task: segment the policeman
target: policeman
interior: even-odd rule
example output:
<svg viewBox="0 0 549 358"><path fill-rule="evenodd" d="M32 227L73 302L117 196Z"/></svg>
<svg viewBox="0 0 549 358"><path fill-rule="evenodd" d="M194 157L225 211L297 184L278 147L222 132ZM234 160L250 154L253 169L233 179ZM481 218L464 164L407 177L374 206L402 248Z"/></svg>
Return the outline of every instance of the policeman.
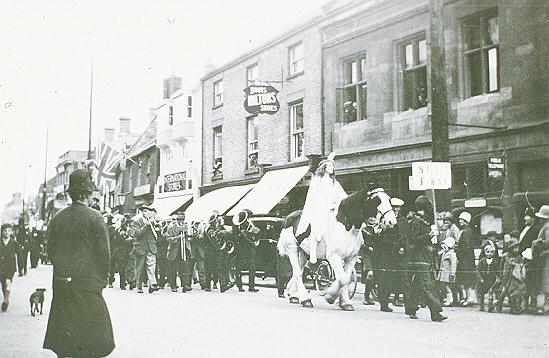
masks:
<svg viewBox="0 0 549 358"><path fill-rule="evenodd" d="M244 209L239 212L233 217L234 235L236 247L235 251L236 257L235 261L236 271L236 284L240 292L244 291L242 284L242 270L248 267L249 277L249 292L256 292L259 290L255 288L256 258L256 249L259 243L259 237L260 229L253 225L249 219L253 215L250 210Z"/></svg>

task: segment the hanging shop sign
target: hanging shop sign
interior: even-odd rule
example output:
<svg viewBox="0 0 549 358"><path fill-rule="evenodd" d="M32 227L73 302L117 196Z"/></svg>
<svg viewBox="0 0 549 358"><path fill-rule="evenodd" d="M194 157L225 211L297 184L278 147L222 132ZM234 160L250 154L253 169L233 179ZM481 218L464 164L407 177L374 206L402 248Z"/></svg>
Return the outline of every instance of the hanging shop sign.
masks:
<svg viewBox="0 0 549 358"><path fill-rule="evenodd" d="M164 192L170 192L182 190L186 189L186 172L177 172L179 173L169 174L164 176Z"/></svg>
<svg viewBox="0 0 549 358"><path fill-rule="evenodd" d="M505 170L505 165L504 158L502 157L491 157L489 158L488 159L488 176L492 178L502 178Z"/></svg>
<svg viewBox="0 0 549 358"><path fill-rule="evenodd" d="M244 108L249 113L254 115L261 114L269 114L271 115L277 113L280 107L277 95L279 91L272 86L268 85L251 85L244 90L245 94Z"/></svg>

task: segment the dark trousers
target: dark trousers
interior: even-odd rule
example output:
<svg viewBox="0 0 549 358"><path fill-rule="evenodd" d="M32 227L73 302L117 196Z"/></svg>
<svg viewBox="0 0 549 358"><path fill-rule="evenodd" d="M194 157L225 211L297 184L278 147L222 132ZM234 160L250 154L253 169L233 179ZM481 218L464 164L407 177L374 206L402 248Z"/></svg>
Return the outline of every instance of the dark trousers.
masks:
<svg viewBox="0 0 549 358"><path fill-rule="evenodd" d="M437 297L435 283L431 276L431 274L428 269L423 270L414 270L410 272L410 282L409 291L406 298L405 310L406 314L416 314L420 300L425 303L429 307L432 317L442 311L441 303Z"/></svg>
<svg viewBox="0 0 549 358"><path fill-rule="evenodd" d="M229 258L227 254L222 253L216 249L210 249L206 251L205 258L205 279L206 287L210 287L210 283L213 281L215 284L218 281L223 288L229 285Z"/></svg>
<svg viewBox="0 0 549 358"><path fill-rule="evenodd" d="M377 283L378 289L378 299L381 307L383 308L388 306L389 299L391 293L396 293L395 286L396 279L394 271L391 271L391 269L386 267L387 268L378 269L374 270L375 279Z"/></svg>
<svg viewBox="0 0 549 358"><path fill-rule="evenodd" d="M236 254L235 263L236 273L235 282L238 288L242 290L242 271L248 269L249 274L248 275L249 289L255 289L255 282L256 266L255 259L256 255L255 248L253 248L249 245L237 247Z"/></svg>
<svg viewBox="0 0 549 358"><path fill-rule="evenodd" d="M195 266L198 262L193 258L191 258L189 254L186 261L183 261L183 270L182 285L189 287L193 286L192 285L192 280ZM199 273L199 278L200 282L204 282L204 277L200 275L200 269L197 268L197 269Z"/></svg>
<svg viewBox="0 0 549 358"><path fill-rule="evenodd" d="M169 267L169 262L166 257L167 253L168 252L164 252L161 254L157 254L157 261L156 266L157 272L156 270L158 284L160 287L164 287L166 283L166 282L170 282L169 279L169 273L168 265Z"/></svg>
<svg viewBox="0 0 549 358"><path fill-rule="evenodd" d="M40 248L38 247L32 247L30 251L30 262L31 268L35 268L38 266L38 262L40 257Z"/></svg>
<svg viewBox="0 0 549 358"><path fill-rule="evenodd" d="M30 252L26 249L22 249L21 251L17 253L17 260L18 270L20 275L26 275L27 273L28 259L28 252Z"/></svg>
<svg viewBox="0 0 549 358"><path fill-rule="evenodd" d="M128 282L126 273L127 271L128 256L124 256L116 259L115 262L116 267L116 271L118 271L120 280L120 288L125 288L125 287Z"/></svg>
<svg viewBox="0 0 549 358"><path fill-rule="evenodd" d="M177 277L179 277L181 283L181 287L185 285L184 272L184 263L181 257L177 257L173 260L167 260L167 266L168 282L172 289L176 288L178 287L177 282Z"/></svg>

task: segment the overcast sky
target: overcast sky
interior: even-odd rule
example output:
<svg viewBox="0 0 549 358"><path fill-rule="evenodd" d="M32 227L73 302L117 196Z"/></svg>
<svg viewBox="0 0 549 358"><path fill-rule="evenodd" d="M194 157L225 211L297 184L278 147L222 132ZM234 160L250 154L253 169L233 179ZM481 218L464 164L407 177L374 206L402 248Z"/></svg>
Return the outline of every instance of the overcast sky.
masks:
<svg viewBox="0 0 549 358"><path fill-rule="evenodd" d="M319 12L324 0L283 0L115 1L48 1L5 1L0 12L0 189L0 213L14 192L22 192L24 184L27 195L36 193L43 178L46 141L46 125L49 121L48 178L54 175L54 169L58 156L71 149L87 150L91 57L94 62L93 137L102 136L104 127L117 127L118 117L132 117L132 131L139 132L145 128L148 118L148 109L158 104L162 96L162 79L173 73L183 78L185 88L197 87L209 57L215 66L219 66ZM26 166L26 177L23 181Z"/></svg>

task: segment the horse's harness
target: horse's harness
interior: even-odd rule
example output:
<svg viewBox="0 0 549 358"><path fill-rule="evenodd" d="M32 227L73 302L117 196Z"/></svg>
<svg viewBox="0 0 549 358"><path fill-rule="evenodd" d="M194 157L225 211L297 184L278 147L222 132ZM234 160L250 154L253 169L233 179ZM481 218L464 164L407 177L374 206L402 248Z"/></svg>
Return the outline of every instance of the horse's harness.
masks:
<svg viewBox="0 0 549 358"><path fill-rule="evenodd" d="M384 188L377 188L372 190L367 193L367 200L369 200L375 197L380 193L384 192ZM390 208L384 212L381 212L376 206L377 213L376 217L377 215L380 218L376 218L379 224L382 220L383 220L384 216L390 212L394 211L391 205Z"/></svg>

